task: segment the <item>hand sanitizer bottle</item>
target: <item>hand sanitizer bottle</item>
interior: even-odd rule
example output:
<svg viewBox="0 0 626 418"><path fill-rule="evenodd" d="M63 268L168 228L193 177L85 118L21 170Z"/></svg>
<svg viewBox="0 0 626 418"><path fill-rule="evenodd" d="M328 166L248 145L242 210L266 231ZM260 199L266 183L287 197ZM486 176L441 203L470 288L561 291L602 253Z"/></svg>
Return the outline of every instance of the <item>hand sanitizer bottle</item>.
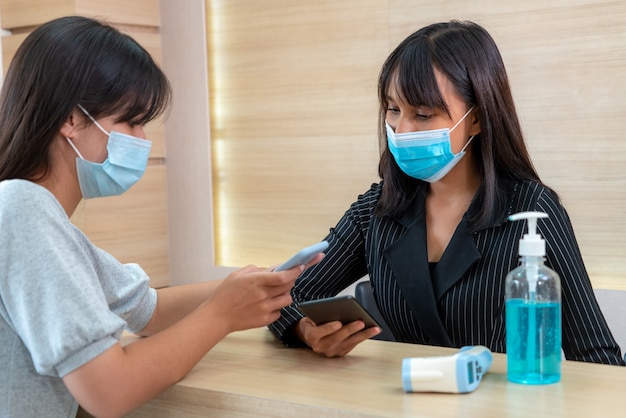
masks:
<svg viewBox="0 0 626 418"><path fill-rule="evenodd" d="M545 241L536 232L537 218L548 218L547 214L540 212L522 212L510 216L509 220L527 219L528 231L519 242L520 266L509 273L506 278L506 326L507 370L508 380L515 383L532 384L543 384L554 383L560 381L561 345L561 288L558 274L544 265Z"/></svg>

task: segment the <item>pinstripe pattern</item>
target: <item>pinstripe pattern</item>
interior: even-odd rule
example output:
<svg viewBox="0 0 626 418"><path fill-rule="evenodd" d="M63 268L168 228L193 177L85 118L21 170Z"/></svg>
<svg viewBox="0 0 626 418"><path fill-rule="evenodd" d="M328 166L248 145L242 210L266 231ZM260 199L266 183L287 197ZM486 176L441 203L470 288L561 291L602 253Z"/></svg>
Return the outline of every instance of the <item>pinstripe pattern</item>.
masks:
<svg viewBox="0 0 626 418"><path fill-rule="evenodd" d="M381 184L375 184L353 204L326 238L330 245L322 262L303 273L293 290L294 304L282 310L282 318L270 325L269 329L287 345L301 345L288 330L302 316L295 306L302 301L333 296L368 273L380 311L397 341L402 342L459 347L466 345L485 345L495 352L505 352L505 276L518 265L518 242L525 231L525 222L509 222L508 215L523 211L543 211L550 216L538 222L538 231L546 240L546 264L560 275L562 288L563 350L567 359L610 364L624 364L619 348L612 336L596 300L566 211L546 188L535 182L519 182L511 185L507 210L487 228L473 233L468 231L465 219L461 221L431 277L428 270L424 205L426 186L419 192L411 208L399 219L377 218L373 214L381 189Z"/></svg>

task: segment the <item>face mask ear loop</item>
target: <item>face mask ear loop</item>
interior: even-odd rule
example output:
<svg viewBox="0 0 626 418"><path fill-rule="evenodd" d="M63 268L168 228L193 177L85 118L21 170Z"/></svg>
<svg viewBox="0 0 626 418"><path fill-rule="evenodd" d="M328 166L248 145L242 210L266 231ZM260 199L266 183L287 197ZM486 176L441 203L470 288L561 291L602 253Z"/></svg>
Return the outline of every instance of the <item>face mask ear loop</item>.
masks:
<svg viewBox="0 0 626 418"><path fill-rule="evenodd" d="M473 109L475 106L474 104L463 116L450 130L451 133L467 116ZM465 150L469 145L475 136L476 135L472 135L459 153L461 153L465 151Z"/></svg>
<svg viewBox="0 0 626 418"><path fill-rule="evenodd" d="M111 134L105 130L104 129L86 110L82 105L78 104L77 105L86 116L106 135L108 136Z"/></svg>
<svg viewBox="0 0 626 418"><path fill-rule="evenodd" d="M473 109L475 106L474 104L463 116L450 130L451 133L467 116Z"/></svg>
<svg viewBox="0 0 626 418"><path fill-rule="evenodd" d="M465 150L469 145L475 136L476 135L472 135L467 142L460 152L461 153L465 151Z"/></svg>
<svg viewBox="0 0 626 418"><path fill-rule="evenodd" d="M83 156L81 154L78 150L73 143L70 138L66 137L66 139L77 154L80 158L80 159L84 160Z"/></svg>

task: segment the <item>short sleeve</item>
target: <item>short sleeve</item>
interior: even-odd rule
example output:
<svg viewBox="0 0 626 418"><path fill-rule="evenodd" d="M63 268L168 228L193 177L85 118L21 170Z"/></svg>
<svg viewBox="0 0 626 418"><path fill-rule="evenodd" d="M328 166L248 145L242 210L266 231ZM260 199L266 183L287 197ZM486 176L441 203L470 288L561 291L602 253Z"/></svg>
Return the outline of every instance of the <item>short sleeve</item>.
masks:
<svg viewBox="0 0 626 418"><path fill-rule="evenodd" d="M0 227L2 231L0 243L3 249L0 254L0 314L19 336L29 351L35 368L39 374L61 377L104 352L118 341L127 322L135 328L143 328L153 310L156 298L149 289L145 273L139 267L122 265L111 256L92 246L84 235L73 226L52 194L42 187L32 184L28 187L6 187L0 191Z"/></svg>

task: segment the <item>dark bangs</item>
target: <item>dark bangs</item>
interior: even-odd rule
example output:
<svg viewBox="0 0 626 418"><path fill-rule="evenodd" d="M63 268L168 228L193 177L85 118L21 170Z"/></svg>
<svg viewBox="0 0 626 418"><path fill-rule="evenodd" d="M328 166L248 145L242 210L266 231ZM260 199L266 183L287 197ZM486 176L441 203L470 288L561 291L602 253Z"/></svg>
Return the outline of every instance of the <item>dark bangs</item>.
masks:
<svg viewBox="0 0 626 418"><path fill-rule="evenodd" d="M447 106L438 87L434 72L434 65L430 48L430 41L427 36L414 34L402 42L388 58L383 66L379 80L379 95L382 117L388 106L387 96L391 83L395 83L395 88L401 100L408 105L415 107L423 106L448 112Z"/></svg>
<svg viewBox="0 0 626 418"><path fill-rule="evenodd" d="M117 122L131 122L143 125L153 120L164 112L168 107L170 100L170 89L168 81L156 67L151 67L152 71L148 73L139 73L135 74L137 77L132 84L131 89L125 91L123 96L116 103L112 104L112 108L118 109L121 115L117 118ZM122 85L122 89L126 86Z"/></svg>
<svg viewBox="0 0 626 418"><path fill-rule="evenodd" d="M101 63L92 74L81 103L94 118L120 114L116 121L144 125L159 116L168 108L171 98L171 90L167 78L155 63L147 51L128 36L124 35L111 39L111 45L103 49L108 52L101 57Z"/></svg>

